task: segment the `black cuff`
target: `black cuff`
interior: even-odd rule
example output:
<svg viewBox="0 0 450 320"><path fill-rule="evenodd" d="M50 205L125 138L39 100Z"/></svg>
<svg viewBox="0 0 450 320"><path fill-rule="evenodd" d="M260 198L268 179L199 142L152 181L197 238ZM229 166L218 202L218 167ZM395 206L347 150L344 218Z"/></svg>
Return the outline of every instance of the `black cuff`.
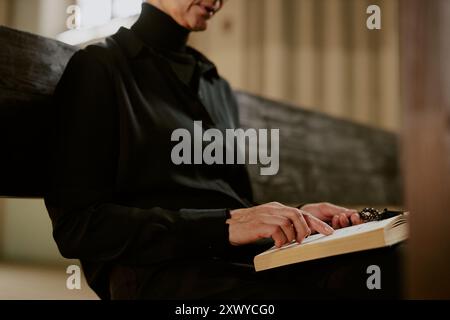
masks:
<svg viewBox="0 0 450 320"><path fill-rule="evenodd" d="M180 231L182 235L179 240L189 243L192 248L200 251L209 256L220 256L230 247L229 238L229 225L225 222L228 219L229 209L180 209L181 216L184 221Z"/></svg>

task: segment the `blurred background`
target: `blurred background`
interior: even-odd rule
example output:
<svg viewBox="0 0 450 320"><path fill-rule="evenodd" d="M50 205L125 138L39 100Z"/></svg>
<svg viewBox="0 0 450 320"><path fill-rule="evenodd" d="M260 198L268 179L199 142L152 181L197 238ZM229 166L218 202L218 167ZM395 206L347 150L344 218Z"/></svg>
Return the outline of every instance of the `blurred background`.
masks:
<svg viewBox="0 0 450 320"><path fill-rule="evenodd" d="M397 130L400 124L399 81L398 0L239 0L228 1L221 12L210 22L209 31L193 34L190 39L191 45L199 49L217 64L219 71L235 87L271 98L322 111L337 116L391 130ZM78 45L92 42L115 32L120 25L131 26L140 10L142 0L0 0L0 24ZM382 10L382 29L374 31L366 28L367 6L377 4ZM78 4L81 10L80 30L67 31L66 22L70 15L65 10L72 4Z"/></svg>
<svg viewBox="0 0 450 320"><path fill-rule="evenodd" d="M207 32L191 35L190 42L217 64L219 72L230 81L233 87L271 98L357 122L396 132L401 131L399 69L398 0L234 0L227 2L224 8L212 22ZM51 236L51 224L42 199L0 199L0 298L42 299L76 299L80 298L95 299L95 295L83 284L81 290L65 290L66 266L79 262L62 259ZM114 33L120 26L131 27L140 11L142 0L0 0L0 24L59 40L70 44L82 46ZM382 7L382 30L373 31L366 29L367 8L371 3ZM66 23L71 13L67 13L67 8L75 3L81 8L81 18L78 30L68 30Z"/></svg>

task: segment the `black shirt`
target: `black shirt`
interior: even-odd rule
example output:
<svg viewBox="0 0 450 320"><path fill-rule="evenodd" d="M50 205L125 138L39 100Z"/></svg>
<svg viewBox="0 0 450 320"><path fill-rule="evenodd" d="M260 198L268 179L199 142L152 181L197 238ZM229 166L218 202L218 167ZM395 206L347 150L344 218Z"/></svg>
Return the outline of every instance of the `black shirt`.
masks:
<svg viewBox="0 0 450 320"><path fill-rule="evenodd" d="M90 46L77 52L71 59L55 91L54 100L57 111L53 180L51 190L44 199L53 224L53 234L60 251L65 257L80 259L90 285L101 298L108 298L108 275L112 265L148 266L149 270L155 270L189 257L210 258L224 256L232 249L229 243L226 209L245 207L251 204L251 190L246 168L242 165L174 165L171 160L171 150L176 143L171 141L171 133L177 128L185 128L193 133L193 120L202 120L204 129L217 128L221 130L237 127L239 123L237 105L230 87L218 74L214 65L200 53L186 45L188 31L177 25L168 15L145 3L141 16L131 30L123 28L103 43Z"/></svg>

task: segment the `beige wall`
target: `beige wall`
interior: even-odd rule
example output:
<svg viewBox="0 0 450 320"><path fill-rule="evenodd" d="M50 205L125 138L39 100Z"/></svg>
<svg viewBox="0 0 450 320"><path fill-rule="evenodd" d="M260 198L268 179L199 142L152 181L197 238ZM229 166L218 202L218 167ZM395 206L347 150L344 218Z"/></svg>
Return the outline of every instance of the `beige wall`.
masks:
<svg viewBox="0 0 450 320"><path fill-rule="evenodd" d="M47 212L44 206L43 200L37 199L0 199L0 215L1 219L0 244L0 257L5 260L31 262L38 262L46 264L58 263L62 264L69 263L61 257L53 240L51 223Z"/></svg>
<svg viewBox="0 0 450 320"><path fill-rule="evenodd" d="M41 17L38 25L41 35L54 38L58 34L62 32L67 30L66 25L66 21L67 17L66 10L68 6L74 2L74 0L40 0L41 4L40 3L39 13Z"/></svg>
<svg viewBox="0 0 450 320"><path fill-rule="evenodd" d="M6 0L0 0L0 25L6 25L7 23L7 6L8 4Z"/></svg>
<svg viewBox="0 0 450 320"><path fill-rule="evenodd" d="M1 1L8 2L9 8L8 26L21 30L30 32L53 38L59 33L60 33L66 30L65 23L67 17L66 10L67 6L73 3L73 0L0 0Z"/></svg>
<svg viewBox="0 0 450 320"><path fill-rule="evenodd" d="M40 1L20 0L9 0L9 9L8 26L17 29L25 31L30 32L38 33L39 30L38 25L38 20L39 16L38 14Z"/></svg>
<svg viewBox="0 0 450 320"><path fill-rule="evenodd" d="M400 125L398 35L398 0L242 0L228 2L221 13L211 22L208 32L196 34L191 37L191 43L209 56L218 66L220 73L230 81L233 86L272 98L291 102L301 106L325 112L332 115L396 131ZM366 10L370 3L380 5L382 12L382 31L371 31L366 28Z"/></svg>

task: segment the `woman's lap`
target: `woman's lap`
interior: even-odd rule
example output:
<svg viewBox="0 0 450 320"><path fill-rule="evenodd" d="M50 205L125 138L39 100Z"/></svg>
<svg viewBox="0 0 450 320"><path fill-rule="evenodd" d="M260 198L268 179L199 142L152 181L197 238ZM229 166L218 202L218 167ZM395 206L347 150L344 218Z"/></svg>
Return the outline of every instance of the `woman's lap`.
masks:
<svg viewBox="0 0 450 320"><path fill-rule="evenodd" d="M396 246L337 256L273 269L260 272L255 272L251 263L240 263L218 259L204 260L193 259L176 262L156 268L141 268L119 267L114 270L112 275L111 289L112 299L276 299L341 298L401 298L402 263L403 245ZM366 269L372 265L379 266L381 289L368 289L367 280L371 275Z"/></svg>

